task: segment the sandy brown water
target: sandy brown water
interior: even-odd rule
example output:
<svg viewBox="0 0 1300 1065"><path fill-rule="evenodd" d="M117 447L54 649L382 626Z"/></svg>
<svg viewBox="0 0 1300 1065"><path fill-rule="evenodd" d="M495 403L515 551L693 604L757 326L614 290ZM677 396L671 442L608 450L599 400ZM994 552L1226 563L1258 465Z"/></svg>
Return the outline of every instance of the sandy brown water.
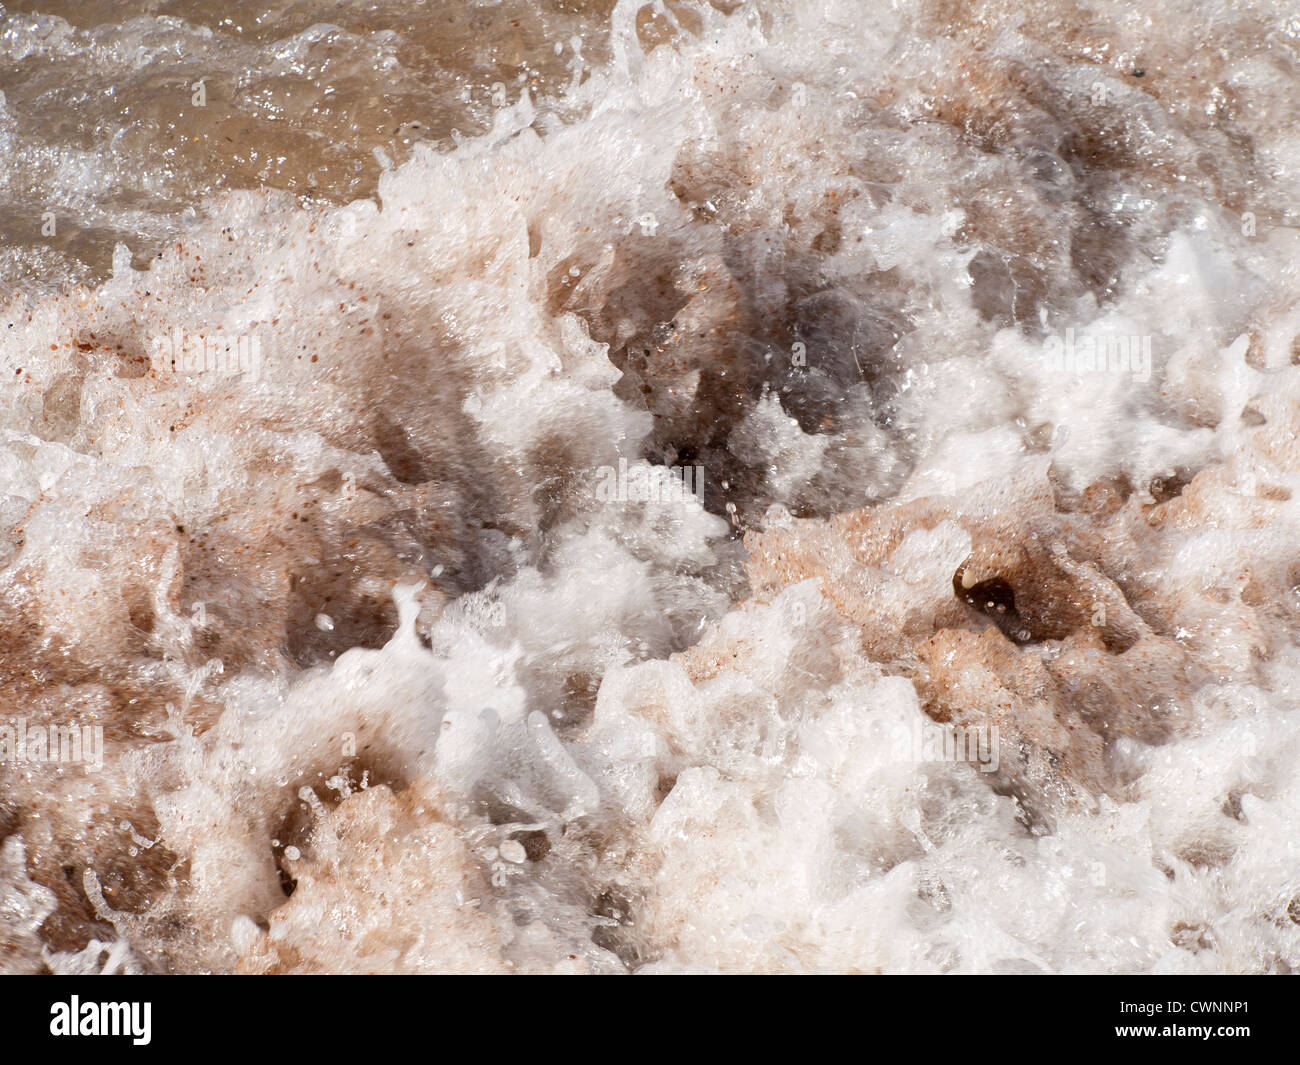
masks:
<svg viewBox="0 0 1300 1065"><path fill-rule="evenodd" d="M1300 690L1300 229L1300 13L1274 3L946 0L713 3L311 3L262 4L30 3L0 12L0 906L0 970L322 972L561 971L1287 972L1300 968L1300 736L1294 710ZM14 742L72 725L102 730L98 766ZM962 758L934 739L973 739Z"/></svg>

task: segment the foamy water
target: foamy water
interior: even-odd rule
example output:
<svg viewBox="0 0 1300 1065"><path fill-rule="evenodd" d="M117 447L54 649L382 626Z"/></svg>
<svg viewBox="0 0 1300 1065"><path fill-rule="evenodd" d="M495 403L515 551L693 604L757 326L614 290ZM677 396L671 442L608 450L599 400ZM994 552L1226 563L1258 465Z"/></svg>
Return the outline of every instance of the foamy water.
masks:
<svg viewBox="0 0 1300 1065"><path fill-rule="evenodd" d="M1300 7L1266 2L860 2L519 4L262 5L20 4L0 22L0 141L4 187L0 382L0 969L17 972L810 972L1288 972L1300 966L1300 502L1300 305L1297 301Z"/></svg>

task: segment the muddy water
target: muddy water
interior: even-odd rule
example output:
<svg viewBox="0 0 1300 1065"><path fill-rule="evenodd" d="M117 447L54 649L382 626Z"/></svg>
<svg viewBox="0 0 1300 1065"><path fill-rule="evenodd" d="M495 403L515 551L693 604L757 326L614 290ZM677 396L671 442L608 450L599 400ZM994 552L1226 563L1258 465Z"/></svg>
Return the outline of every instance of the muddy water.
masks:
<svg viewBox="0 0 1300 1065"><path fill-rule="evenodd" d="M1298 967L1300 512L1300 304L1296 304L1299 15L1273 3L1004 0L641 5L618 4L11 4L0 22L0 279L0 966L9 971L1289 971Z"/></svg>

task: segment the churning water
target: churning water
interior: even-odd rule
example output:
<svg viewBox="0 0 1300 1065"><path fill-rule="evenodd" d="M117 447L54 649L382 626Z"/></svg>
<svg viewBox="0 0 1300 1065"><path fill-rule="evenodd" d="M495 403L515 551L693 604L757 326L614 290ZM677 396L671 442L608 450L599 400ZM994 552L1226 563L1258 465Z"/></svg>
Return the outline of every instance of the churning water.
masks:
<svg viewBox="0 0 1300 1065"><path fill-rule="evenodd" d="M1300 10L1271 0L866 0L445 2L36 2L0 8L0 961L4 971L561 971L1286 972L1300 967Z"/></svg>

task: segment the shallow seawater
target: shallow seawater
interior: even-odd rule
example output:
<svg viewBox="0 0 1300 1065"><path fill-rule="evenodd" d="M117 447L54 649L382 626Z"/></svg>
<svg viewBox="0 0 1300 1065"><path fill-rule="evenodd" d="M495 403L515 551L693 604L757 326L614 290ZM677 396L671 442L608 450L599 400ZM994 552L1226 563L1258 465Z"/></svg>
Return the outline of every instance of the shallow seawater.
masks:
<svg viewBox="0 0 1300 1065"><path fill-rule="evenodd" d="M0 7L0 972L1289 972L1300 968L1300 228L1300 7L1272 2L1051 0L441 3L37 3Z"/></svg>

